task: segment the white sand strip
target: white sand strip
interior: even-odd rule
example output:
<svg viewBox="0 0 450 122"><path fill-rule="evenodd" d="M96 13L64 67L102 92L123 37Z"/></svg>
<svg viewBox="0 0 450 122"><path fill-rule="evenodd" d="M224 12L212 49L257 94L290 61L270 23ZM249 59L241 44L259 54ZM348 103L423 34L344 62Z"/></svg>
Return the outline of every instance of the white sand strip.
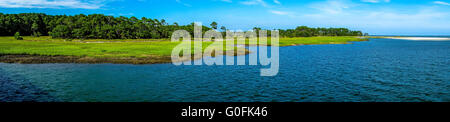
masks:
<svg viewBox="0 0 450 122"><path fill-rule="evenodd" d="M426 41L450 41L450 38L440 37L387 37L385 38L396 39L408 40L423 41L421 40Z"/></svg>

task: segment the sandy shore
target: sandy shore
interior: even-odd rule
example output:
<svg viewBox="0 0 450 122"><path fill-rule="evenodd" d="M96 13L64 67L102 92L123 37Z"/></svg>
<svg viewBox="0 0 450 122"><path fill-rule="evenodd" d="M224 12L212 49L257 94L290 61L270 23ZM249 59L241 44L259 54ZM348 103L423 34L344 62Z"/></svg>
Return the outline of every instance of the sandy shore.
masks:
<svg viewBox="0 0 450 122"><path fill-rule="evenodd" d="M450 38L440 37L387 37L385 38L394 39L399 39L408 40L423 41L450 41Z"/></svg>

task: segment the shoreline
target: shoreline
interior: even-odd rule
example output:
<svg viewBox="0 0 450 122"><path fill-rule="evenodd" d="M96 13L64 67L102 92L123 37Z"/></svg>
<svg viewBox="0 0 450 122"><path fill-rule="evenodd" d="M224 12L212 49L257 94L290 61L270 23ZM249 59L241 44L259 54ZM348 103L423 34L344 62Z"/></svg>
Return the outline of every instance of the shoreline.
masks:
<svg viewBox="0 0 450 122"><path fill-rule="evenodd" d="M444 37L384 37L382 38L395 39L407 40L420 41L450 41L450 38Z"/></svg>
<svg viewBox="0 0 450 122"><path fill-rule="evenodd" d="M172 63L172 60L170 56L154 56L146 58L127 57L117 58L110 57L108 58L89 57L85 56L66 56L60 55L50 56L42 55L20 54L0 54L0 63L5 63L14 64L12 63L21 64L37 64L60 63L64 63L87 64L132 64L136 65L153 64L159 64ZM202 59L202 55L193 54L190 59L183 58L176 62L181 62ZM236 56L247 55L253 52L246 50L243 52L237 52L233 55L226 54L227 50L219 55ZM338 43L316 44L306 44L288 45L291 46L317 45L324 45L347 44L354 44L351 42L347 42L345 43ZM253 45L242 45L245 46L255 46ZM289 47L287 46L278 46L281 47Z"/></svg>
<svg viewBox="0 0 450 122"><path fill-rule="evenodd" d="M171 63L172 61L170 48L174 47L179 44L168 41L131 42L102 42L103 40L87 40L92 43L76 42L77 41L68 42L56 39L51 39L48 37L27 37L23 40L15 40L11 37L0 37L0 63L7 63L32 64L59 63L69 63L92 64L110 63L115 64L156 64ZM301 38L281 38L280 42L277 46L281 47L290 46L315 45L342 44L352 44L353 42L370 41L366 38L356 37L303 37ZM245 49L245 51L226 54L227 50L221 51L220 50L219 55L237 56L251 54L249 50ZM176 62L180 62L200 59L203 58L201 54L192 54L190 58L181 58L174 61ZM243 48L243 46L254 46L254 44L249 42L244 44L236 44L235 47L239 48ZM208 45L212 43L204 43L204 45Z"/></svg>
<svg viewBox="0 0 450 122"><path fill-rule="evenodd" d="M61 56L63 55L55 56L38 55L20 54L0 54L0 63L5 63L14 64L12 63L21 64L37 64L60 63L64 63L87 64L130 64L138 65L151 64L160 64L171 63L173 62L171 56L154 56L145 58L127 57L115 58L111 57L105 58L92 57L80 56ZM193 54L190 59L184 58L179 59L174 62L180 62L196 60L205 58L201 56L203 55ZM227 54L227 50L222 53L219 53L219 55L236 56L247 55L251 53L250 51L246 50L243 52L236 52L233 54ZM214 57L214 53L212 56Z"/></svg>
<svg viewBox="0 0 450 122"><path fill-rule="evenodd" d="M122 64L153 64L166 63L170 63L171 59L170 57L157 57L157 56L149 58L97 58L93 57L71 56L51 56L39 55L17 54L0 54L0 62L3 63L8 63L13 64L11 63L24 64L37 64L58 63L66 63L87 64L99 64L103 63Z"/></svg>

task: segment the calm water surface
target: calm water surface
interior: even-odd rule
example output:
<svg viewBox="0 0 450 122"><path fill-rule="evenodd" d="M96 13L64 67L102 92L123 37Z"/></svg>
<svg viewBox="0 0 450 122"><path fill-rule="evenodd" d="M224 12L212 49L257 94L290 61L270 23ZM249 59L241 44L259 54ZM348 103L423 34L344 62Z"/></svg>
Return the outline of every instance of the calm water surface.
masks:
<svg viewBox="0 0 450 122"><path fill-rule="evenodd" d="M8 64L0 63L0 101L132 101L165 102L171 101L182 102L253 102L257 101L268 102L276 101L281 102L291 101L296 102L325 102L366 101L392 102L401 101L411 102L430 101L450 101L450 41L418 41L383 39L372 39L368 42L358 42L348 45L319 45L280 47L280 73L275 77L260 77L260 70L263 66L175 66L171 64L139 65L95 64Z"/></svg>

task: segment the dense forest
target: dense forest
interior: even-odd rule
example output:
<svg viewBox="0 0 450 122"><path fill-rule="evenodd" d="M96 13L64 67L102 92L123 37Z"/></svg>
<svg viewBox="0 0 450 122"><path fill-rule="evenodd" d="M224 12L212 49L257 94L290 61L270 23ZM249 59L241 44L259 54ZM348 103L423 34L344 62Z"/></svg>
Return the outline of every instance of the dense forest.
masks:
<svg viewBox="0 0 450 122"><path fill-rule="evenodd" d="M19 36L19 34L23 36L51 36L55 38L84 39L149 39L170 38L170 35L176 30L182 29L189 31L193 36L194 23L187 25L178 25L177 23L169 24L163 19L163 20L143 18L139 19L135 17L119 17L107 16L100 14L83 15L83 14L71 16L63 15L48 15L40 13L5 14L0 13L0 36ZM311 28L304 26L300 26L295 29L280 30L280 37L300 37L323 36L360 36L367 35L369 34L364 34L360 31L354 31L344 28ZM216 22L212 22L209 27L203 26L203 31L205 32L212 29L218 29ZM220 29L223 33L227 30L223 25ZM254 30L261 30L261 28L254 27Z"/></svg>

